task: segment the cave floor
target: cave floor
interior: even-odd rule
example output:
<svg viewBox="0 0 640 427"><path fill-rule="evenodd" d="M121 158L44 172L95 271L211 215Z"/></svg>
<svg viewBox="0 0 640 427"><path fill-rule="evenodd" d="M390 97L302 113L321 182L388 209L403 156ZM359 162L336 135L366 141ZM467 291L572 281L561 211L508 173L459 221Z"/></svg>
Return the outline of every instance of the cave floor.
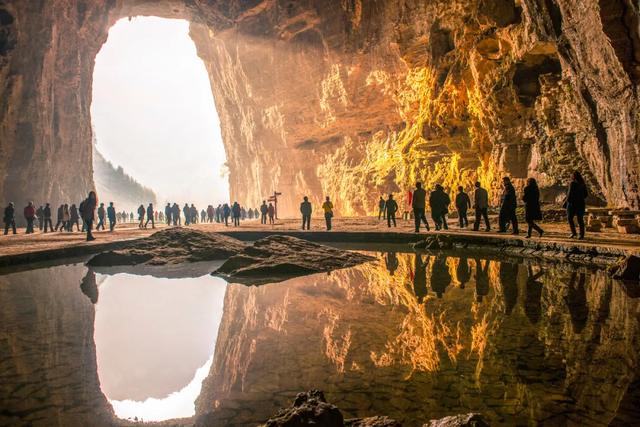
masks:
<svg viewBox="0 0 640 427"><path fill-rule="evenodd" d="M84 234L78 232L70 233L55 232L46 234L39 231L31 235L24 234L25 229L19 229L17 235L0 236L0 259L22 255L28 256L33 255L35 261L38 254L49 254L53 257L77 256L79 251L96 252L112 248L115 244L148 236L157 230L150 229L139 229L136 223L119 224L114 233L106 231L95 232L96 240L88 243L84 239ZM611 230L598 233L589 233L582 243L568 238L568 226L564 223L541 223L546 232L541 241L555 242L615 249L636 253L640 252L640 235L618 233ZM352 218L334 218L333 225L333 232L349 232L412 233L414 221L398 220L398 227L389 229L384 221L379 221L373 217L356 217ZM300 231L300 219L279 219L275 225L262 225L258 220L246 220L237 228L214 223L197 224L191 227L205 231L221 232L250 231ZM510 234L489 233L458 229L457 220L449 219L449 233L475 234L495 237L512 238ZM324 231L324 220L320 218L313 218L310 232ZM164 228L164 225L158 225L156 229ZM519 237L524 238L524 232ZM72 249L77 252L69 253Z"/></svg>

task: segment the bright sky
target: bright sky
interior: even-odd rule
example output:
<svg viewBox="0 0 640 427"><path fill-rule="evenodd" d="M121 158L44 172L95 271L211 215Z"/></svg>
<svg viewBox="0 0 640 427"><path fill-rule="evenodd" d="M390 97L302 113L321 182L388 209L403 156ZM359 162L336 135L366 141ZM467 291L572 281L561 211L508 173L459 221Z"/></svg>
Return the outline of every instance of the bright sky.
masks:
<svg viewBox="0 0 640 427"><path fill-rule="evenodd" d="M139 182L155 190L159 197L158 202L175 201L181 205L185 202L194 202L198 208L228 200L228 180L220 174L226 160L219 128L219 121L211 92L209 79L203 62L198 58L195 46L189 35L189 22L182 20L173 20L151 17L139 17L119 20L110 30L108 39L96 58L93 83L92 119L97 136L97 145L102 154L115 165L119 165Z"/></svg>

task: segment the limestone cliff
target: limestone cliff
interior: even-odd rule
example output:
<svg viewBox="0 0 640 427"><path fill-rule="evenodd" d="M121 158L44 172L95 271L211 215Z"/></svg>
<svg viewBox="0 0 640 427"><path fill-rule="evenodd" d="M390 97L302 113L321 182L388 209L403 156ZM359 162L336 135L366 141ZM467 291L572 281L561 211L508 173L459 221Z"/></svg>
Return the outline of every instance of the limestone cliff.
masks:
<svg viewBox="0 0 640 427"><path fill-rule="evenodd" d="M307 193L317 204L325 194L333 196L339 214L370 213L380 192L407 190L416 179L451 187L478 179L491 187L501 173L517 179L536 175L552 200L573 169L579 169L586 174L594 195L612 205L640 207L640 157L637 116L639 65L638 8L632 0L425 0L421 1L329 0L224 0L216 1L194 0L64 0L21 2L0 0L0 198L54 200L91 187L90 104L93 61L110 27L118 18L140 14L189 19L193 38L209 72L228 159L232 198L252 206L275 189L284 192L281 207L285 213L293 213L300 197Z"/></svg>

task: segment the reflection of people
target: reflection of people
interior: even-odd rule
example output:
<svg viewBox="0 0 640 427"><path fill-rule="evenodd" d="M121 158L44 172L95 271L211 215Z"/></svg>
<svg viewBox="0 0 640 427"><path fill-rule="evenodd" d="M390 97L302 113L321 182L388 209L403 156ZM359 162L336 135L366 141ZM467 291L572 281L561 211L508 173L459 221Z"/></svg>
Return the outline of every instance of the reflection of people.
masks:
<svg viewBox="0 0 640 427"><path fill-rule="evenodd" d="M438 298L442 298L445 291L451 282L451 277L447 263L447 257L441 256L436 256L432 266L431 274L431 278L430 282L432 290L436 293Z"/></svg>
<svg viewBox="0 0 640 427"><path fill-rule="evenodd" d="M427 263L423 262L421 254L415 254L415 268L413 284L414 284L414 292L418 300L418 303L422 303L424 298L427 294L426 275L426 271Z"/></svg>
<svg viewBox="0 0 640 427"><path fill-rule="evenodd" d="M507 262L501 262L499 266L499 278L505 302L505 313L509 316L517 303L518 291L517 278L518 264Z"/></svg>
<svg viewBox="0 0 640 427"><path fill-rule="evenodd" d="M460 289L464 289L465 285L470 279L471 275L471 271L466 257L460 257L456 272L457 279L460 284Z"/></svg>
<svg viewBox="0 0 640 427"><path fill-rule="evenodd" d="M82 292L90 299L93 304L96 304L98 300L98 289L95 274L92 270L88 270L86 274L82 280L80 287Z"/></svg>
<svg viewBox="0 0 640 427"><path fill-rule="evenodd" d="M583 272L577 272L573 271L568 288L568 293L565 298L570 314L573 332L577 334L580 334L586 325L588 319L589 309L588 311L585 285L586 277Z"/></svg>
<svg viewBox="0 0 640 427"><path fill-rule="evenodd" d="M488 276L489 262L488 260L485 261L484 268L481 260L476 258L474 261L475 263L475 271L476 293L476 302L481 303L484 296L488 295L489 289L489 280Z"/></svg>
<svg viewBox="0 0 640 427"><path fill-rule="evenodd" d="M542 309L541 308L541 301L543 285L538 279L544 274L542 270L534 274L532 266L528 266L528 273L526 285L526 292L524 308L527 316L533 325L539 321Z"/></svg>
<svg viewBox="0 0 640 427"><path fill-rule="evenodd" d="M386 267L389 272L391 276L393 276L398 267L398 261L397 256L395 252L387 252L386 254L385 261Z"/></svg>

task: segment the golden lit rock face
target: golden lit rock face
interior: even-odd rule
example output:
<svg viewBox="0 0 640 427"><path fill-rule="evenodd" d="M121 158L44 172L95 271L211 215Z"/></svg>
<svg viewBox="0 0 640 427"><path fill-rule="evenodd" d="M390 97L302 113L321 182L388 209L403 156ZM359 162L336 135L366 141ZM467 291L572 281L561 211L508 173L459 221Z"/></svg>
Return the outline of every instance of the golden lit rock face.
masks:
<svg viewBox="0 0 640 427"><path fill-rule="evenodd" d="M73 169L70 158L91 164L89 103L93 61L111 25L120 17L140 14L191 19L191 34L209 72L229 163L232 198L253 206L274 190L283 191L282 212L294 215L301 195L308 194L317 205L325 195L333 196L338 215L371 213L380 194L409 190L418 178L430 186L439 181L449 188L470 184L477 179L494 189L499 175L508 174L520 182L528 176L536 176L545 189L543 196L552 201L575 168L585 173L595 195L612 205L639 207L640 159L637 131L638 33L638 7L631 0L467 0L410 2L361 0L253 1L90 1L9 2L0 0L0 170L0 197L12 199L77 197L92 185L90 167ZM45 184L41 187L28 184L34 179Z"/></svg>

